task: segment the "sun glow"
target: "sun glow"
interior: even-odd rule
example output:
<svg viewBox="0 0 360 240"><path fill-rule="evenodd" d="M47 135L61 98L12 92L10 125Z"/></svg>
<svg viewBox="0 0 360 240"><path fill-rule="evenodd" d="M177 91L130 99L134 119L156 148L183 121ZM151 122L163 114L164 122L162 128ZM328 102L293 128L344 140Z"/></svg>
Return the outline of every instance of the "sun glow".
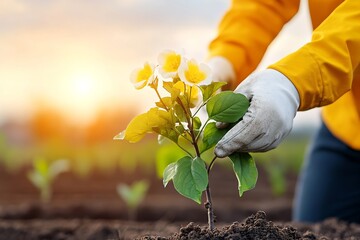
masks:
<svg viewBox="0 0 360 240"><path fill-rule="evenodd" d="M95 88L95 80L93 76L89 74L85 74L84 73L80 74L77 74L72 77L71 81L73 85L73 88L74 94L79 96L80 97L91 96L93 92L94 94Z"/></svg>
<svg viewBox="0 0 360 240"><path fill-rule="evenodd" d="M66 110L68 116L79 122L86 122L92 119L95 115L101 101L99 92L101 91L100 86L99 77L94 73L90 71L80 71L68 75L66 83L66 98L61 101Z"/></svg>

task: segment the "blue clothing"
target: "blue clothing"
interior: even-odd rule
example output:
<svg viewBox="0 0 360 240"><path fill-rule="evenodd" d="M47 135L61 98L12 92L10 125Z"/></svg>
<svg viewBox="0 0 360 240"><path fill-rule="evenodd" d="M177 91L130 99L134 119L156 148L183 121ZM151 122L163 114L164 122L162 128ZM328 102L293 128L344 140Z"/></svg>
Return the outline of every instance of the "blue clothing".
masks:
<svg viewBox="0 0 360 240"><path fill-rule="evenodd" d="M335 217L350 222L355 222L360 223L360 152L349 147L335 137L331 133L323 123L315 138L299 179L294 203L293 220L304 222L318 222L330 217Z"/></svg>

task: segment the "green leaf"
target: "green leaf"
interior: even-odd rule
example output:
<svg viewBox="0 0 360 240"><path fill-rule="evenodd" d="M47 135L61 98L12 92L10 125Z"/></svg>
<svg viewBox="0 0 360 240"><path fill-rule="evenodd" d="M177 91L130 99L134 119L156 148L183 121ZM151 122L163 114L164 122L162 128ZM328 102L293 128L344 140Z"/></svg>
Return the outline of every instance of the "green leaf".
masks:
<svg viewBox="0 0 360 240"><path fill-rule="evenodd" d="M39 174L44 177L49 177L49 164L45 159L39 158L35 160L34 165L34 170Z"/></svg>
<svg viewBox="0 0 360 240"><path fill-rule="evenodd" d="M201 192L205 190L208 184L208 176L206 167L205 163L201 158L197 157L192 161L191 170L191 172L195 182L197 190L201 191Z"/></svg>
<svg viewBox="0 0 360 240"><path fill-rule="evenodd" d="M218 129L215 122L210 122L212 123L207 124L204 130L202 140L199 145L200 151L202 153L211 148L215 146L221 138L225 135L228 130L228 128L222 129Z"/></svg>
<svg viewBox="0 0 360 240"><path fill-rule="evenodd" d="M174 177L175 176L177 167L176 162L172 162L174 163L170 163L165 169L163 175L163 184L165 188L170 180L171 181Z"/></svg>
<svg viewBox="0 0 360 240"><path fill-rule="evenodd" d="M31 181L34 186L41 190L44 186L46 186L47 183L43 176L38 173L39 172L32 171L30 172L28 172L27 176L30 181Z"/></svg>
<svg viewBox="0 0 360 240"><path fill-rule="evenodd" d="M183 125L181 124L180 124L175 127L176 129L180 134L184 133L185 129Z"/></svg>
<svg viewBox="0 0 360 240"><path fill-rule="evenodd" d="M176 115L178 119L182 122L186 122L187 121L185 113L182 107L177 103L175 103L173 108L174 108L175 115Z"/></svg>
<svg viewBox="0 0 360 240"><path fill-rule="evenodd" d="M218 90L223 86L227 84L226 82L212 82L212 83L208 85L204 85L200 86L199 87L202 93L203 97L203 102L205 102Z"/></svg>
<svg viewBox="0 0 360 240"><path fill-rule="evenodd" d="M244 192L251 189L255 187L256 181L257 181L258 173L255 163L255 162L249 153L235 153L229 156L233 164L233 169L236 175L238 182L238 188L240 197L242 196Z"/></svg>
<svg viewBox="0 0 360 240"><path fill-rule="evenodd" d="M269 164L266 164L266 168L268 175L269 180L271 184L272 191L274 195L279 196L283 194L285 192L286 188L286 179L284 175L284 167L278 164L274 164L273 162Z"/></svg>
<svg viewBox="0 0 360 240"><path fill-rule="evenodd" d="M163 136L164 137L165 137L176 143L178 142L178 140L179 134L174 130L170 128L162 128L154 127L152 130L157 133Z"/></svg>
<svg viewBox="0 0 360 240"><path fill-rule="evenodd" d="M68 160L62 159L60 159L53 162L49 165L49 174L52 179L56 178L58 175L69 170L70 168L70 166Z"/></svg>
<svg viewBox="0 0 360 240"><path fill-rule="evenodd" d="M186 156L176 162L176 173L173 179L173 183L176 190L182 195L186 197L191 199L200 204L201 202L201 197L205 181L203 176L204 172L198 159L193 161L190 156ZM206 180L207 178L207 173L205 168Z"/></svg>
<svg viewBox="0 0 360 240"><path fill-rule="evenodd" d="M198 117L194 117L193 120L193 127L195 130L199 130L202 124L200 118Z"/></svg>
<svg viewBox="0 0 360 240"><path fill-rule="evenodd" d="M217 121L223 122L232 123L236 122L241 119L246 112L249 106L249 102L247 98L242 94L236 93L229 91L225 91L214 96L210 98L206 106L206 109L210 119Z"/></svg>
<svg viewBox="0 0 360 240"><path fill-rule="evenodd" d="M130 186L123 184L119 184L117 187L117 192L122 199L124 200L128 207L132 209L136 209L140 203L141 203L145 196L148 189L149 185L146 181L137 181Z"/></svg>
<svg viewBox="0 0 360 240"><path fill-rule="evenodd" d="M177 145L173 144L167 144L162 146L157 150L156 155L156 169L157 175L160 179L163 175L164 171L169 164L175 162L181 158L188 155L185 152L180 149Z"/></svg>

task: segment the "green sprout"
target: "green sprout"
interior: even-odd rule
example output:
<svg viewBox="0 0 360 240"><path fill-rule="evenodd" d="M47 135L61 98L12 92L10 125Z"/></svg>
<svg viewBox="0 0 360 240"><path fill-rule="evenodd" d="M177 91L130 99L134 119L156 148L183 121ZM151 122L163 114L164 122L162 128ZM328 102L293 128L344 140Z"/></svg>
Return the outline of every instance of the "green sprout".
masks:
<svg viewBox="0 0 360 240"><path fill-rule="evenodd" d="M52 162L51 163L42 158L37 158L33 163L33 167L28 173L28 178L35 187L39 190L40 194L40 198L43 203L46 203L50 201L52 194L52 186L54 181L59 174L63 172L68 171L69 167L68 161L63 159Z"/></svg>
<svg viewBox="0 0 360 240"><path fill-rule="evenodd" d="M122 198L126 205L128 210L129 219L131 220L135 220L136 218L138 208L141 203L144 199L147 193L149 186L148 182L143 180L141 181L137 181L132 184L133 185L120 184L118 185L116 190L117 190L118 195Z"/></svg>
<svg viewBox="0 0 360 240"><path fill-rule="evenodd" d="M172 180L174 187L180 194L201 204L202 195L205 191L206 199L205 206L208 213L208 222L210 231L214 229L214 216L209 181L210 170L218 157L214 156L207 161L204 153L213 148L232 126L242 119L249 106L249 101L244 95L228 91L218 93L226 83L212 81L210 68L203 64L197 64L195 60L188 60L176 52L167 51L159 55L159 63L157 67L149 63L145 63L143 68L136 69L131 76L131 80L137 90L147 86L154 90L159 99L150 110L133 118L124 131L117 135L114 139L123 140L134 143L139 141L148 133L154 133L159 134L161 143L163 138L170 140L184 152L183 156L172 162L168 159L164 159L163 183L164 187ZM256 184L258 173L254 160L249 153L234 153L228 157L232 163L234 172L237 178L239 195L242 196L244 192L253 188ZM227 127L220 129L216 127L216 122L226 123ZM202 121L200 114L205 107L207 115ZM162 79L162 89L158 88ZM162 96L161 92L165 92L167 96Z"/></svg>

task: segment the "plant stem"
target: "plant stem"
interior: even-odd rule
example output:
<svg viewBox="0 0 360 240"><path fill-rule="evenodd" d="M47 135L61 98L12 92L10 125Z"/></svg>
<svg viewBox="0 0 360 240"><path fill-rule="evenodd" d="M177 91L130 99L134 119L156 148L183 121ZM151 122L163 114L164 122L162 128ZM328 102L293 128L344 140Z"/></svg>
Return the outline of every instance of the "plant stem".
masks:
<svg viewBox="0 0 360 240"><path fill-rule="evenodd" d="M179 144L177 142L178 147L180 148L190 156L191 156L192 159L193 157L193 155L183 147Z"/></svg>
<svg viewBox="0 0 360 240"><path fill-rule="evenodd" d="M157 89L157 88L154 87L153 89L154 89L160 101L164 106L167 112L168 111L169 111L168 107L166 106L161 97Z"/></svg>
<svg viewBox="0 0 360 240"><path fill-rule="evenodd" d="M179 100L178 102L180 106L181 106L185 113L186 119L187 119L189 132L192 139L192 142L196 152L196 156L199 157L200 157L200 152L197 143L195 134L194 134L192 121L189 116L187 111L180 99Z"/></svg>
<svg viewBox="0 0 360 240"><path fill-rule="evenodd" d="M192 90L192 86L190 86L189 95L188 102L189 108L191 104L191 98Z"/></svg>
<svg viewBox="0 0 360 240"><path fill-rule="evenodd" d="M201 156L197 142L198 138L195 134L194 132L193 125L193 117L189 116L187 111L180 99L178 99L178 102L180 106L181 106L185 113L186 119L187 119L189 132L192 139L192 142L196 152L196 156L200 158ZM213 210L212 201L209 182L206 188L206 198L207 200L205 204L205 208L207 209L208 215L208 223L210 231L214 231L214 226L215 218ZM217 157L215 156L207 168L207 170L208 176L210 171L213 164Z"/></svg>
<svg viewBox="0 0 360 240"><path fill-rule="evenodd" d="M210 121L210 118L208 118L201 128L196 138L196 141L198 141L199 137L200 139L201 134L209 121Z"/></svg>
<svg viewBox="0 0 360 240"><path fill-rule="evenodd" d="M200 110L203 106L205 106L207 102L204 102L206 103L201 104L195 112L194 111L193 117L197 116L196 115Z"/></svg>
<svg viewBox="0 0 360 240"><path fill-rule="evenodd" d="M132 207L128 208L128 219L131 221L136 221L137 215L137 209Z"/></svg>
<svg viewBox="0 0 360 240"><path fill-rule="evenodd" d="M206 194L207 202L205 204L205 208L207 209L208 219L208 224L210 231L213 231L214 229L214 218L215 218L213 210L211 195L209 184L206 189Z"/></svg>
<svg viewBox="0 0 360 240"><path fill-rule="evenodd" d="M51 191L50 186L43 186L45 187L41 188L40 194L41 192L41 199L42 203L48 203L50 201L51 195Z"/></svg>
<svg viewBox="0 0 360 240"><path fill-rule="evenodd" d="M217 157L218 156L214 156L214 157L210 163L207 170L208 174L209 174L212 167Z"/></svg>
<svg viewBox="0 0 360 240"><path fill-rule="evenodd" d="M181 132L177 130L175 126L174 131L175 129L176 133L180 134L178 135L182 137L191 144L192 144L192 141L187 138L184 136L183 135L183 133L179 133ZM178 118L177 120L180 122L180 121Z"/></svg>
<svg viewBox="0 0 360 240"><path fill-rule="evenodd" d="M210 184L208 183L206 190L206 195L207 201L205 204L205 208L207 209L208 215L208 224L210 231L212 231L214 230L215 216L213 210L211 194L210 189ZM208 175L209 175L211 169L217 157L215 156L212 160L207 169Z"/></svg>
<svg viewBox="0 0 360 240"><path fill-rule="evenodd" d="M198 145L196 139L195 135L193 131L190 131L190 133L193 143L196 153L197 157L200 157L200 153Z"/></svg>

